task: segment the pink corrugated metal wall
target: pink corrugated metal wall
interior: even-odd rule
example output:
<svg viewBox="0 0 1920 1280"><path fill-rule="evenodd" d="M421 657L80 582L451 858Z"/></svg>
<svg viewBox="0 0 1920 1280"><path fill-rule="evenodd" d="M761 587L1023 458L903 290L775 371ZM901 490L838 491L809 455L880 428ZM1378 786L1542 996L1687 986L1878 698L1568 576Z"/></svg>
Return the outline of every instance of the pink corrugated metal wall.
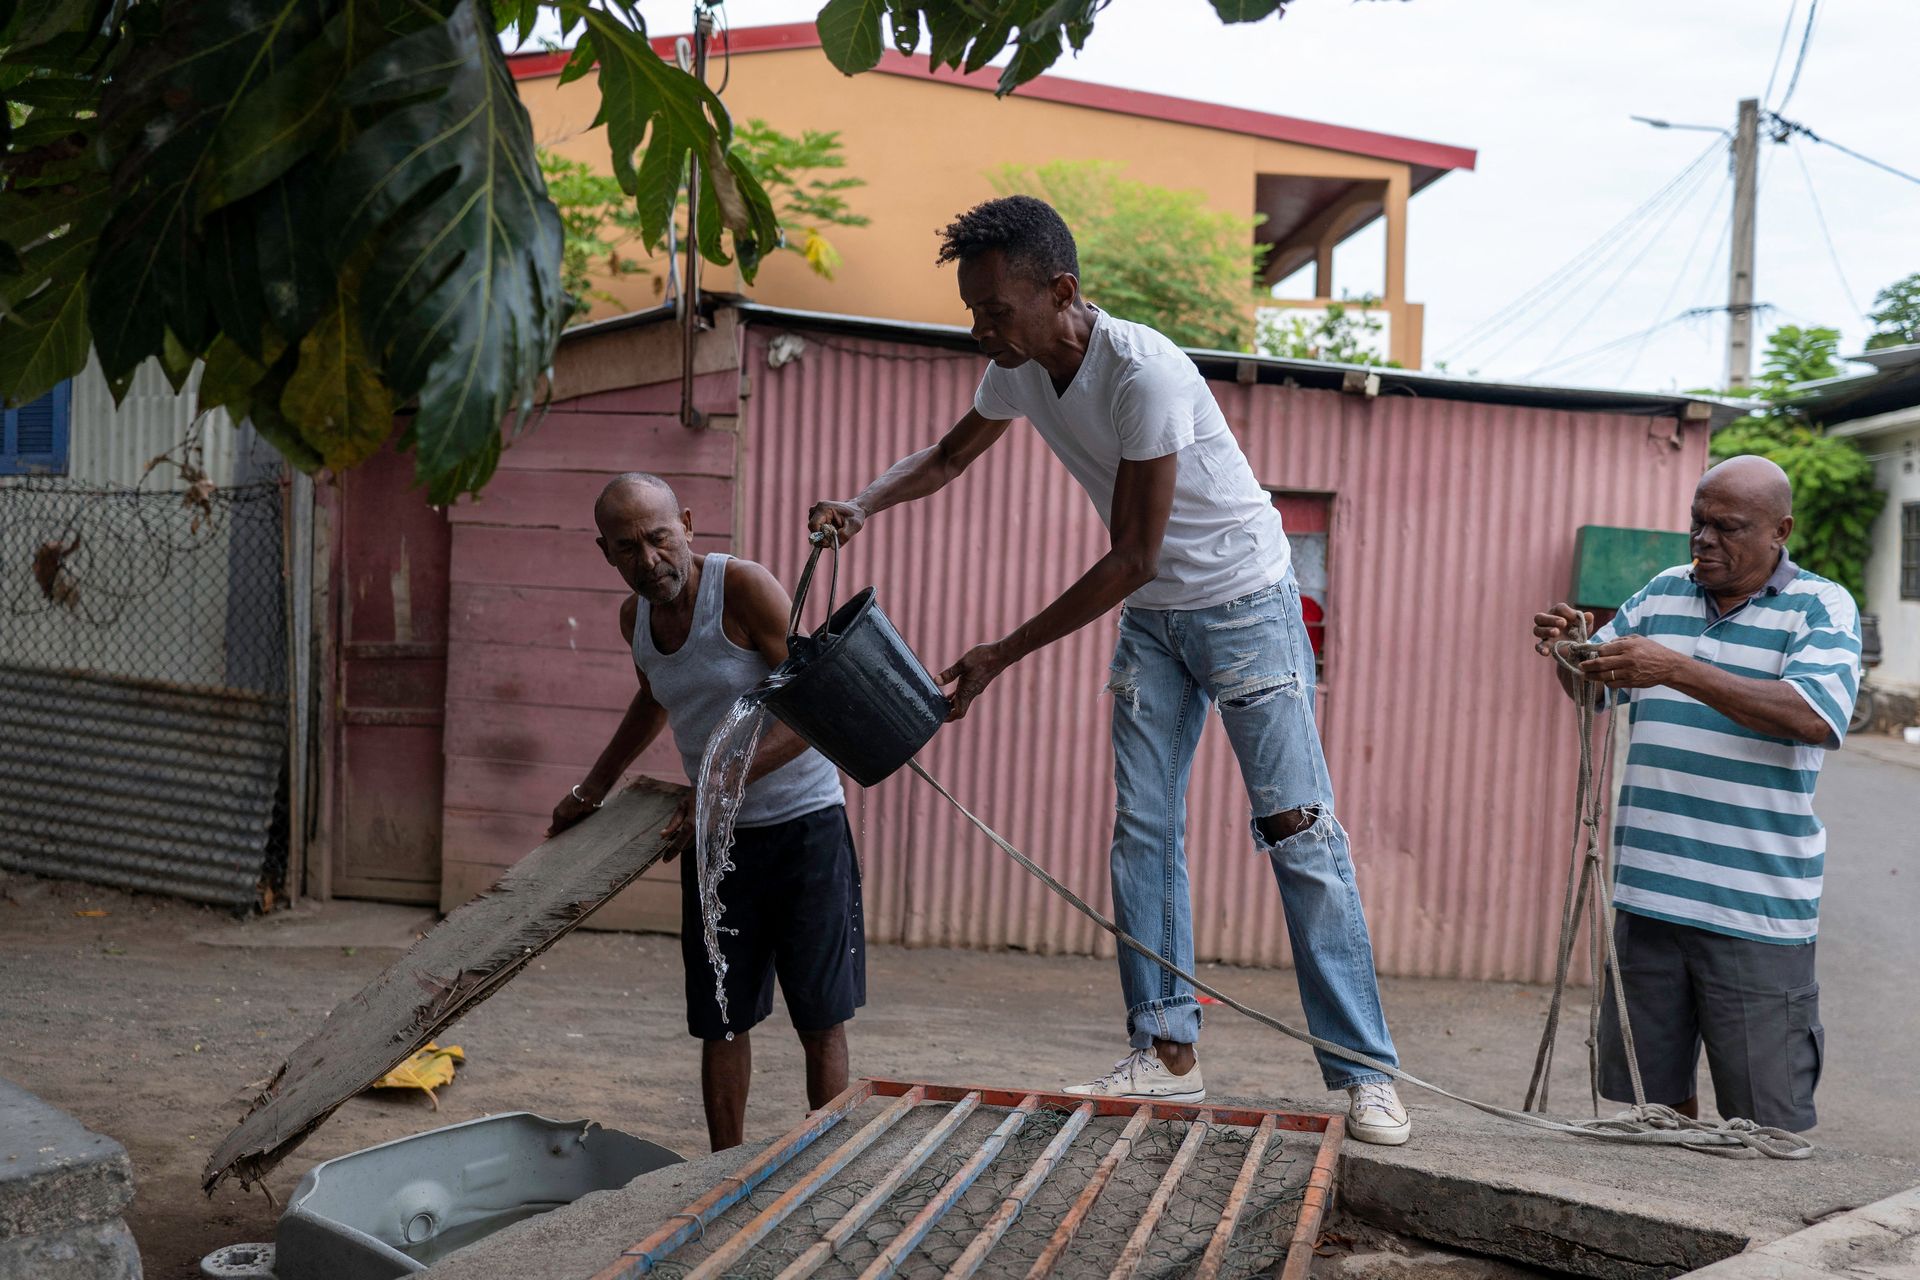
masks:
<svg viewBox="0 0 1920 1280"><path fill-rule="evenodd" d="M1264 485L1335 494L1322 730L1383 973L1521 980L1550 978L1577 752L1569 707L1528 642L1530 614L1566 593L1575 528L1585 523L1678 529L1706 455L1704 426L1687 427L1674 449L1671 420L1215 382L1215 391ZM936 673L973 643L996 638L1049 601L1102 552L1105 535L1088 501L1028 429L1018 427L946 493L878 517L843 556L846 590L873 583L888 614ZM790 583L804 560L804 512L815 498L848 496L895 459L934 440L969 403L982 361L926 347L808 333L800 360L769 369L765 344L778 329L753 327L744 354L754 382L744 425L741 553L763 560ZM922 758L972 808L1095 903L1105 906L1112 802L1105 679L1115 627L1109 618L1008 671L961 724L941 731ZM1111 944L971 831L925 786L905 773L850 800L866 868L870 937L908 943L1111 954ZM1278 892L1246 835L1246 795L1216 719L1205 734L1191 789L1189 847L1199 956L1250 965L1283 963L1287 951Z"/></svg>

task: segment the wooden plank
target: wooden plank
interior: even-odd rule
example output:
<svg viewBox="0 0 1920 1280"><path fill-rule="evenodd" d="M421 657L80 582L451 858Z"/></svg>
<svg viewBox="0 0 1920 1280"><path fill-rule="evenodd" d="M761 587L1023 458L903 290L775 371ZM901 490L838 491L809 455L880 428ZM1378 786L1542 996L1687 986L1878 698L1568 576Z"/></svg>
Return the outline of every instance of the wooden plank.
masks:
<svg viewBox="0 0 1920 1280"><path fill-rule="evenodd" d="M456 524L452 531L451 579L457 583L528 586L567 589L600 590L621 585L618 573L608 564L589 533L582 530L522 529L476 524ZM731 550L731 535L725 533L703 534L696 531L692 547L696 554Z"/></svg>
<svg viewBox="0 0 1920 1280"><path fill-rule="evenodd" d="M639 685L630 653L597 651L549 651L526 646L456 640L450 644L446 667L446 697L503 701L551 706L625 710Z"/></svg>
<svg viewBox="0 0 1920 1280"><path fill-rule="evenodd" d="M677 409L683 360L682 329L668 314L650 323L579 331L568 336L557 351L548 395L558 405L597 393L657 385L672 393L671 407ZM737 398L739 355L737 317L730 309L715 313L712 328L698 335L695 348L696 404L707 404L709 374L726 378L726 396Z"/></svg>
<svg viewBox="0 0 1920 1280"><path fill-rule="evenodd" d="M444 803L447 809L520 814L545 819L571 785L579 781L582 773L576 766L450 756L445 764ZM667 785L685 785L676 756L670 763L671 772L653 779Z"/></svg>
<svg viewBox="0 0 1920 1280"><path fill-rule="evenodd" d="M501 458L500 471L571 470L599 474L605 479L618 472L633 470L722 477L734 476L738 436L730 431L688 430L672 412L647 413L590 411L551 412L538 428L510 443Z"/></svg>
<svg viewBox="0 0 1920 1280"><path fill-rule="evenodd" d="M448 699L445 750L448 757L469 756L500 760L571 765L583 771L591 766L621 721L622 710L566 709L466 699Z"/></svg>
<svg viewBox="0 0 1920 1280"><path fill-rule="evenodd" d="M224 1139L205 1167L202 1184L209 1193L230 1175L252 1184L277 1165L336 1109L482 1001L662 856L666 848L659 833L679 802L676 792L649 788L624 791L600 813L527 854L505 877L498 892L486 894L458 908L378 977L333 1009L317 1031L290 1055L239 1125Z"/></svg>
<svg viewBox="0 0 1920 1280"><path fill-rule="evenodd" d="M449 596L450 628L463 639L537 648L630 654L619 628L619 608L629 593L624 587L592 590L454 583ZM609 571L609 581L617 581Z"/></svg>
<svg viewBox="0 0 1920 1280"><path fill-rule="evenodd" d="M482 524L520 528L550 528L594 533L593 507L610 474L605 471L511 470L498 470L481 495L462 499L447 509L447 516L452 525ZM673 487L682 507L692 510L696 529L727 530L731 528L735 491L730 477L671 474L663 476ZM604 566L604 558L589 537L587 547Z"/></svg>
<svg viewBox="0 0 1920 1280"><path fill-rule="evenodd" d="M624 706L604 711L452 698L448 708L445 743L446 758L469 757L501 761L571 766L583 776L611 737L624 712ZM677 779L682 767L669 735L664 734L641 755L634 772Z"/></svg>
<svg viewBox="0 0 1920 1280"><path fill-rule="evenodd" d="M614 896L580 926L588 930L651 933L679 936L681 921L681 906L678 861L668 864L658 864ZM492 888L509 869L497 866L448 860L438 900L440 911L451 911Z"/></svg>

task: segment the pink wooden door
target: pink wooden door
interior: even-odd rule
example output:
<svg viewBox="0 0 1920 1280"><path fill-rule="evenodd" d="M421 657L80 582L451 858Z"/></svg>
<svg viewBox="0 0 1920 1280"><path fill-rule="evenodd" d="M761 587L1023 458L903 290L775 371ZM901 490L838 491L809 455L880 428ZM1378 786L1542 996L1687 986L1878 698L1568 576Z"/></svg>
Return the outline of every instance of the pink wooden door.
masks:
<svg viewBox="0 0 1920 1280"><path fill-rule="evenodd" d="M419 490L411 488L412 463L389 449L341 479L337 633L339 637L337 775L333 891L336 895L399 902L438 902L441 868L444 706L446 679L449 531L445 513L428 506Z"/></svg>

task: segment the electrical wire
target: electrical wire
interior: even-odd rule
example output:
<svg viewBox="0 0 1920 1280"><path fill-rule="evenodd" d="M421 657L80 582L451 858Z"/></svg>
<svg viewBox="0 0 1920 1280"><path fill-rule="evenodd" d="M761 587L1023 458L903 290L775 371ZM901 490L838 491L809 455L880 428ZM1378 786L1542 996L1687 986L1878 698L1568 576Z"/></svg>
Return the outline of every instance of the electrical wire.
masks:
<svg viewBox="0 0 1920 1280"><path fill-rule="evenodd" d="M1819 0L1810 0L1808 16L1794 67L1780 103L1774 110L1783 110L1794 95L1806 58L1813 34L1819 6Z"/></svg>
<svg viewBox="0 0 1920 1280"><path fill-rule="evenodd" d="M1864 314L1845 274L1819 198L1814 180L1795 139L1790 137L1787 146L1792 152L1802 174L1835 274L1852 313L1857 317Z"/></svg>
<svg viewBox="0 0 1920 1280"><path fill-rule="evenodd" d="M1606 354L1631 342L1643 341L1654 334L1677 324L1716 312L1725 311L1725 306L1702 306L1688 309L1645 329L1628 334L1586 350L1537 367L1524 375L1524 379L1532 379L1553 369L1579 365L1596 356Z"/></svg>
<svg viewBox="0 0 1920 1280"><path fill-rule="evenodd" d="M1576 283L1603 270L1640 225L1663 210L1676 193L1723 147L1722 139L1718 138L1643 202L1542 280L1494 311L1439 353L1448 359L1460 357L1532 318L1532 312L1551 299L1558 298L1555 308L1565 303Z"/></svg>
<svg viewBox="0 0 1920 1280"><path fill-rule="evenodd" d="M1871 166L1916 184L1920 184L1920 177L1854 150L1821 135L1799 122L1786 119L1774 112L1771 119L1788 134L1799 134L1816 143L1830 147Z"/></svg>
<svg viewBox="0 0 1920 1280"><path fill-rule="evenodd" d="M1782 29L1766 88L1762 97L1763 104L1770 104L1775 83L1793 27L1798 8L1799 0L1790 0L1789 10Z"/></svg>
<svg viewBox="0 0 1920 1280"><path fill-rule="evenodd" d="M1576 334L1583 332L1588 324L1656 245L1660 243L1669 228L1712 170L1704 167L1693 181L1674 202L1666 218L1652 233L1634 256L1621 269L1606 288L1602 289L1591 305L1561 337L1559 341L1548 354L1546 362L1549 366Z"/></svg>
<svg viewBox="0 0 1920 1280"><path fill-rule="evenodd" d="M1699 226L1680 266L1674 273L1669 290L1655 312L1656 316L1667 314L1693 261L1709 227L1714 223L1716 214L1733 188L1732 175L1728 174L1724 179ZM1620 380L1622 386L1629 385L1651 337L1650 332L1643 336Z"/></svg>

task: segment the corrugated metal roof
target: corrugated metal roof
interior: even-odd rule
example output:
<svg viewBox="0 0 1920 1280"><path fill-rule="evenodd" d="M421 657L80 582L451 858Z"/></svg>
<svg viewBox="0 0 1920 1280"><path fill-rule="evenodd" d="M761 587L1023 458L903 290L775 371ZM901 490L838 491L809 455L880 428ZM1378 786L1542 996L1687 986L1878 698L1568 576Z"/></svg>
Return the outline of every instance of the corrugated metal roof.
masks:
<svg viewBox="0 0 1920 1280"><path fill-rule="evenodd" d="M78 672L9 665L0 670L0 850L0 866L239 907L254 906L267 858L285 745L283 698L235 690L125 680Z"/></svg>
<svg viewBox="0 0 1920 1280"><path fill-rule="evenodd" d="M1606 412L1706 422L1715 429L1751 407L1709 397L1513 382L1497 382L1437 373L1189 348L1188 353L1208 378L1235 382L1246 368L1256 383L1341 390L1352 372L1379 376L1378 396L1398 396L1560 410ZM979 355L977 344L965 327L776 307L716 293L707 299L712 305L736 310L743 318L795 328L928 346ZM672 303L573 327L566 338L658 323L674 316Z"/></svg>

